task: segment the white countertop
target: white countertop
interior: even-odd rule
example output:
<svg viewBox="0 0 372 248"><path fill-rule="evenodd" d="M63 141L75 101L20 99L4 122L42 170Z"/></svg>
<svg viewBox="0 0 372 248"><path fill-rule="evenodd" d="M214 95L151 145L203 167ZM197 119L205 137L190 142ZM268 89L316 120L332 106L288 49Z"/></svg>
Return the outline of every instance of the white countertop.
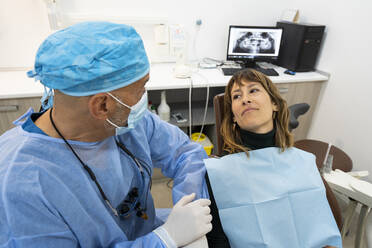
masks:
<svg viewBox="0 0 372 248"><path fill-rule="evenodd" d="M25 71L0 71L0 99L18 98L42 96L44 88L39 82L35 82L34 78L28 78ZM163 63L159 64L151 64L150 79L146 86L147 90L156 90L173 89L190 88L191 79L179 79L174 77L173 72L175 65L174 63ZM192 85L194 88L207 87L214 87L225 86L231 76L224 76L221 69L195 69L192 76ZM275 83L289 83L304 82L327 81L329 77L318 72L309 72L297 73L293 76L282 73L286 69L276 66L275 69L279 74L279 76L271 77L269 78Z"/></svg>

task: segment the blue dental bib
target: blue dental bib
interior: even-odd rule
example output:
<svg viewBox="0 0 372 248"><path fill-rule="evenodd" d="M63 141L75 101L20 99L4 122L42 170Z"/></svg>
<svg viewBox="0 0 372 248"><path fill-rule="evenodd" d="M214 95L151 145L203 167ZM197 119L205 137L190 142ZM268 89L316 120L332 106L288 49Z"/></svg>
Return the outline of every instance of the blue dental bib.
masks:
<svg viewBox="0 0 372 248"><path fill-rule="evenodd" d="M342 248L342 242L339 231L326 198L326 194L324 186L316 166L314 155L295 148L286 149L283 153L279 148L270 147L249 152L249 159L245 153L232 154L218 159L212 158L204 160L218 209L223 228L233 248L241 247L270 248L319 248L329 245Z"/></svg>

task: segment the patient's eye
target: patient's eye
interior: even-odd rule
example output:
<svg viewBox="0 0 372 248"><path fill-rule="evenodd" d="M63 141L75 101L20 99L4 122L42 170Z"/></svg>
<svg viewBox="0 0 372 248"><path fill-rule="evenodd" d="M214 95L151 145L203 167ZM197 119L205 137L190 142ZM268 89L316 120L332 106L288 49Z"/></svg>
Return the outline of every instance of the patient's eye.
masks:
<svg viewBox="0 0 372 248"><path fill-rule="evenodd" d="M259 91L259 89L257 88L253 88L251 89L250 89L249 93L254 93Z"/></svg>
<svg viewBox="0 0 372 248"><path fill-rule="evenodd" d="M240 98L241 95L240 94L236 94L232 96L233 101L234 100Z"/></svg>

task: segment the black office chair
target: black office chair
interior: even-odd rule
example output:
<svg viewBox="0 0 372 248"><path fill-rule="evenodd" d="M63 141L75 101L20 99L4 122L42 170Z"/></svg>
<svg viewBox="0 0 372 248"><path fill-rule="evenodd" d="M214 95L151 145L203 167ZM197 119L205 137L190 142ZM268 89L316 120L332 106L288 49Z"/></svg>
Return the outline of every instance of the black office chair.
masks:
<svg viewBox="0 0 372 248"><path fill-rule="evenodd" d="M291 131L296 128L297 128L299 124L298 117L304 114L310 109L310 105L306 103L297 103L299 104L294 104L290 106L289 105L290 118L289 127L289 131Z"/></svg>

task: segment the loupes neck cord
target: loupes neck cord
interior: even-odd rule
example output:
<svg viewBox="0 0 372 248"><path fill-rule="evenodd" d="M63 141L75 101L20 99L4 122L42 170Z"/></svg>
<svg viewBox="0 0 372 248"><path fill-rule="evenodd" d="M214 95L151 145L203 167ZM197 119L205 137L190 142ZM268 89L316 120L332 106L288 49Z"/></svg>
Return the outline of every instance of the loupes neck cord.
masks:
<svg viewBox="0 0 372 248"><path fill-rule="evenodd" d="M147 204L148 194L151 189L152 185L152 183L151 172L147 165L143 165L142 167L140 160L143 164L147 164L144 161L138 158L138 159L122 144L120 142L116 141L117 145L127 154L131 157L137 166L141 174L143 184L145 184L145 179L143 169L145 170L149 177L149 183L146 191L145 194L144 208L142 209L140 209L140 211L144 211L140 217L147 219L147 215L145 212L147 211L146 202ZM138 217L138 212L137 215Z"/></svg>
<svg viewBox="0 0 372 248"><path fill-rule="evenodd" d="M117 210L114 208L113 207L103 191L99 183L98 182L94 173L80 158L69 143L64 137L58 129L55 124L52 117L52 112L53 108L51 108L50 111L49 115L52 125L58 134L64 141L66 144L70 149L90 176L90 177L94 182L99 190L102 197L108 206L112 211L115 216L118 216Z"/></svg>

